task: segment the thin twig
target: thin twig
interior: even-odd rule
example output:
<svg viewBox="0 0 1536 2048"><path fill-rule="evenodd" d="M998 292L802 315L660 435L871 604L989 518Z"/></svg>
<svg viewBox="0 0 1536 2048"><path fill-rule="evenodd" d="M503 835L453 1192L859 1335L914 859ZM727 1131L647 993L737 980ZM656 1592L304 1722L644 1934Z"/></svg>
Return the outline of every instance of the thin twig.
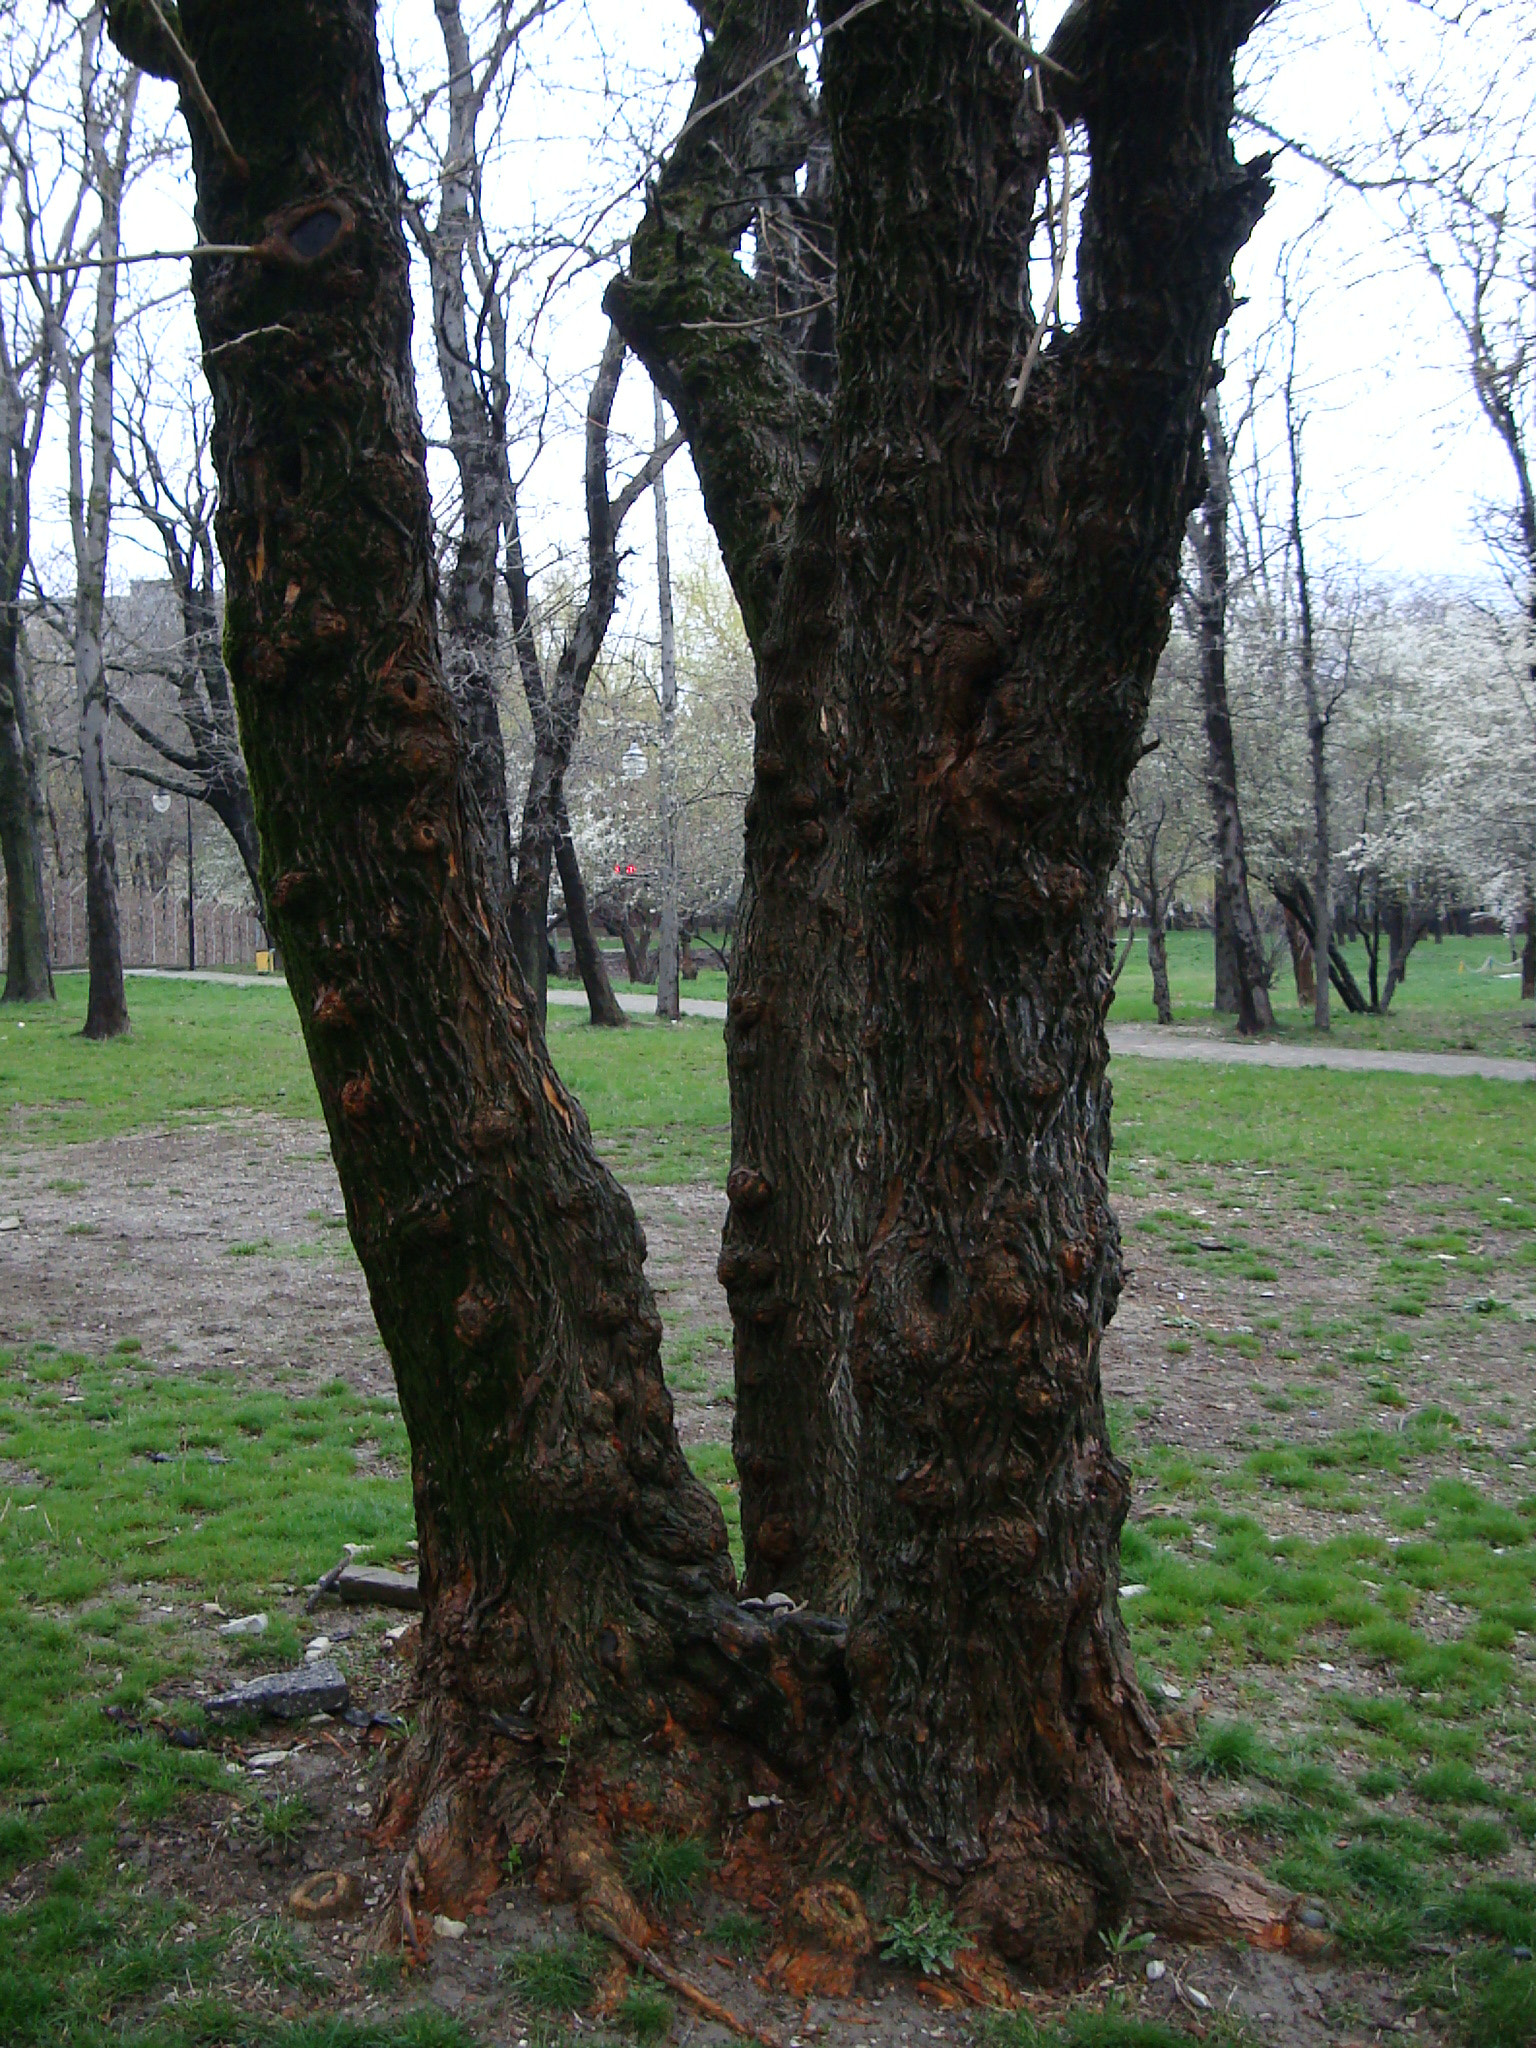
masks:
<svg viewBox="0 0 1536 2048"><path fill-rule="evenodd" d="M146 0L149 9L164 34L185 89L205 121L215 142L235 175L243 183L249 181L250 172L248 162L235 150L191 57L173 30L158 0Z"/></svg>
<svg viewBox="0 0 1536 2048"><path fill-rule="evenodd" d="M1014 390L1012 408L1016 414L1021 408L1026 389L1057 309L1065 268L1069 235L1072 191L1070 142L1064 123L1057 117L1058 141L1062 163L1062 191L1058 214L1058 228L1051 286L1025 355Z"/></svg>
<svg viewBox="0 0 1536 2048"><path fill-rule="evenodd" d="M69 275L87 268L123 267L145 263L207 257L245 256L257 253L254 245L234 244L200 244L189 248L118 254L110 258L83 255L64 261L33 264L0 270L0 281L17 281L43 275Z"/></svg>
<svg viewBox="0 0 1536 2048"><path fill-rule="evenodd" d="M762 2048L784 2048L778 2036L741 2018L684 1975L656 1957L650 1949L639 1946L610 1924L604 1923L598 1930L636 1966L649 1972L688 2001L700 2012L743 2038L758 2042Z"/></svg>
<svg viewBox="0 0 1536 2048"><path fill-rule="evenodd" d="M836 293L809 302L805 305L738 321L683 321L678 324L683 331L741 331L797 319L802 315L836 304Z"/></svg>

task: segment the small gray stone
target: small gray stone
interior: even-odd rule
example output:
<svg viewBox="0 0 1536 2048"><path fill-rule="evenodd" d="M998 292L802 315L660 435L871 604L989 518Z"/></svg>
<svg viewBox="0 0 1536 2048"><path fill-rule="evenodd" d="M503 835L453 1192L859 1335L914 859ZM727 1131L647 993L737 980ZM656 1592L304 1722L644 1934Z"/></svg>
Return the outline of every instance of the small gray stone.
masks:
<svg viewBox="0 0 1536 2048"><path fill-rule="evenodd" d="M1326 1914L1318 1907L1309 1905L1303 1908L1297 1916L1300 1924L1310 1929L1319 1931L1327 1929L1328 1923Z"/></svg>
<svg viewBox="0 0 1536 2048"><path fill-rule="evenodd" d="M416 1571L401 1573L382 1568L349 1564L339 1573L334 1589L346 1603L381 1605L414 1612L424 1608Z"/></svg>
<svg viewBox="0 0 1536 2048"><path fill-rule="evenodd" d="M259 1677L204 1702L206 1712L214 1716L249 1713L287 1720L296 1719L319 1712L336 1713L347 1707L349 1695L347 1682L333 1662L318 1662L293 1671L272 1673Z"/></svg>

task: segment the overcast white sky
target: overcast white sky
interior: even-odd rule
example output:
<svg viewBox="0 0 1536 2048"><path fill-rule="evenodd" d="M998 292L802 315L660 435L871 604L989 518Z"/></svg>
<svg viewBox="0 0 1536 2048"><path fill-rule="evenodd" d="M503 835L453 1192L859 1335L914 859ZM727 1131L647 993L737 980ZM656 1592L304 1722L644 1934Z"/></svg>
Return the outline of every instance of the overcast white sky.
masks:
<svg viewBox="0 0 1536 2048"><path fill-rule="evenodd" d="M1275 201L1238 265L1239 290L1250 302L1235 322L1234 351L1270 318L1277 254L1332 197L1332 214L1313 269L1317 291L1303 340L1311 421L1307 451L1308 488L1322 551L1357 561L1370 577L1487 579L1487 552L1476 527L1478 504L1507 495L1503 455L1475 409L1456 339L1429 282L1392 251L1382 230L1391 203L1341 196L1294 155L1278 162ZM606 183L621 187L648 130L664 138L686 109L697 32L684 0L572 0L533 43L489 186L506 227L553 219ZM1326 149L1362 137L1376 124L1372 57L1361 0L1287 0L1255 39L1251 100L1275 126ZM608 271L599 269L570 287L543 328L559 394L550 418L561 426L525 488L525 529L535 560L549 561L580 541L579 421L585 374L602 346L601 291ZM181 248L193 239L189 182L158 172L131 196L125 246ZM430 68L440 57L429 0L385 0L381 18L390 49ZM680 460L669 475L680 553L707 547L697 489ZM38 507L39 555L62 569L62 469L50 463ZM160 361L196 354L188 300L146 318ZM635 624L645 617L651 521L637 513L627 534ZM650 395L642 372L631 364L616 417L637 443L650 434ZM158 573L155 560L123 517L114 551L114 582ZM145 133L165 133L176 124L170 89L150 81L140 102ZM172 289L186 267L136 270L131 289L143 300ZM1417 18L1408 0L1383 0L1393 33L1413 35ZM418 313L418 363L430 367L430 332ZM1036 13L1036 33L1047 35L1059 3ZM430 428L436 402L429 374L421 389ZM615 230L634 217L633 199L612 218Z"/></svg>

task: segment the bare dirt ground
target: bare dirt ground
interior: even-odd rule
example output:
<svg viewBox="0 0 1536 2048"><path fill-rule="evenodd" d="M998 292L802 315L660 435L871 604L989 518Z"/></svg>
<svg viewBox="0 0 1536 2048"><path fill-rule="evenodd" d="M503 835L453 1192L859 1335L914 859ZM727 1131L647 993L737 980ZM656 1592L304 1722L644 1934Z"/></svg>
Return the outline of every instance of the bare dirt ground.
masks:
<svg viewBox="0 0 1536 2048"><path fill-rule="evenodd" d="M1 1189L0 1345L38 1340L94 1351L137 1337L148 1359L238 1367L256 1383L339 1376L374 1394L390 1389L389 1369L341 1220L341 1199L322 1129L317 1123L237 1114L206 1124L10 1155ZM1374 1217L1369 1248L1355 1219L1323 1210L1299 1215L1255 1175L1186 1195L1121 1203L1130 1271L1126 1294L1104 1351L1105 1384L1130 1447L1164 1445L1225 1468L1277 1431L1273 1402L1286 1401L1285 1438L1298 1444L1381 1414L1358 1375L1304 1378L1294 1331L1302 1319L1313 1332L1357 1316L1381 1257L1425 1222L1418 1200ZM338 1867L356 1872L370 1901L382 1900L392 1875L367 1835L390 1744L384 1731L326 1727L274 1732L244 1748L285 1752L263 1768L273 1792L304 1792L316 1818L287 1846L248 1838L216 1795L158 1828L119 1837L123 1868L202 1913L248 1905L254 1927L283 1906L303 1872ZM1409 2019L1388 1975L1221 1949L1189 1952L1159 1943L1167 1975L1149 1985L1142 1957L1108 1961L1097 1988L1120 1983L1137 2013L1203 2031L1219 2013L1243 2023L1252 2039L1300 2048L1381 2040L1394 2030L1433 2040L1431 2015ZM714 1274L724 1197L709 1186L635 1190L667 1333L679 1428L686 1444L730 1440L729 1314ZM708 1936L713 1904L673 1931L673 1960L731 2007L799 2044L821 2039L886 2048L964 2036L969 2011L915 1995L910 1981L876 1965L857 2000L789 2007ZM1469 1437L1491 1453L1476 1475L1495 1497L1517 1498L1531 1487L1518 1446L1529 1437L1530 1331L1516 1314L1481 1321L1462 1356L1428 1333L1394 1368L1408 1397L1455 1399ZM463 1938L439 1940L418 1990L495 2041L526 2046L529 2025L496 1962L510 1950L570 1930L569 1915L526 1882L504 1888ZM409 1703L410 1647L337 1613L333 1640L358 1696L380 1706ZM1157 1204L1181 1200L1214 1248L1233 1218L1274 1264L1266 1277L1233 1278L1173 1250ZM359 1975L370 1937L367 1921L314 1929L309 1956L356 2012L399 2001L400 1991L367 1991ZM1203 1704L1304 1720L1313 1673L1294 1667L1266 1673L1262 1702L1248 1678L1202 1684ZM1251 1505L1272 1533L1323 1534L1326 1514L1273 1491ZM280 2012L295 1999L279 1975L265 1980L253 1951L252 2005ZM1186 1777L1183 1796L1220 1827L1232 1796ZM1455 1447L1415 1470L1409 1488L1468 1469ZM1375 1688L1380 1675L1349 1668L1341 1651L1331 1683ZM688 2039L728 2039L718 2027L679 2016ZM208 1677L219 1675L211 1633Z"/></svg>

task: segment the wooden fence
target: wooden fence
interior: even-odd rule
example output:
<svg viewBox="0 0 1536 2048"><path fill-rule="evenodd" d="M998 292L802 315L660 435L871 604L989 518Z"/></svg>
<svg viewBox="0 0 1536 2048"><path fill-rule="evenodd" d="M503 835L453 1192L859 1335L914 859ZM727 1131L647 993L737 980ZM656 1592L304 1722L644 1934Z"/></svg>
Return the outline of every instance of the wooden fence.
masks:
<svg viewBox="0 0 1536 2048"><path fill-rule="evenodd" d="M124 889L118 897L123 964L127 967L187 968L188 963L186 894L170 890ZM269 944L260 921L249 905L211 898L195 902L197 968L254 965L256 951ZM50 954L55 969L83 968L88 964L84 883L68 888L56 884L49 890ZM4 890L0 887L0 963L4 944Z"/></svg>

